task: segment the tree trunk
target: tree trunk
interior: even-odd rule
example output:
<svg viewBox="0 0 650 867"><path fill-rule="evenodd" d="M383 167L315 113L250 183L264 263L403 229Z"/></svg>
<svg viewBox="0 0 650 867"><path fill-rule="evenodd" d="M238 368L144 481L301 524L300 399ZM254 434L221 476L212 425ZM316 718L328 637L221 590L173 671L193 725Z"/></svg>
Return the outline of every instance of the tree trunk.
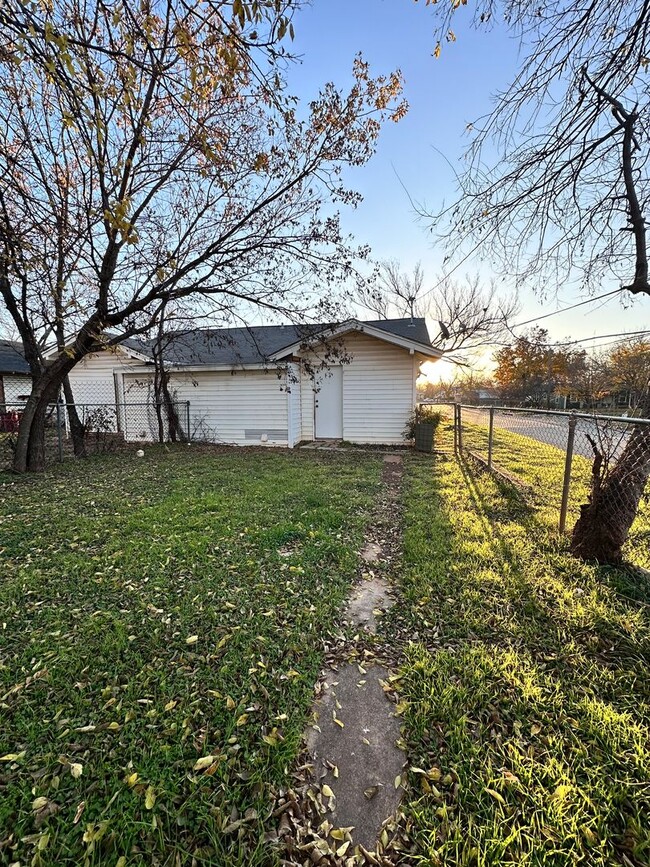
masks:
<svg viewBox="0 0 650 867"><path fill-rule="evenodd" d="M13 469L16 473L33 472L40 472L44 470L46 461L45 448L45 429L48 406L56 400L60 382L46 374L36 383L35 383L20 420L19 430L14 454Z"/></svg>
<svg viewBox="0 0 650 867"><path fill-rule="evenodd" d="M74 455L77 457L86 457L85 433L86 433L84 426L79 417L68 375L64 377L63 384L63 388L73 445Z"/></svg>
<svg viewBox="0 0 650 867"><path fill-rule="evenodd" d="M592 490L588 503L581 506L581 513L572 533L571 552L583 560L614 565L622 562L622 549L636 516L650 473L650 425L636 425L633 430L629 440L612 471L601 477L599 465L603 457L597 455L593 468Z"/></svg>

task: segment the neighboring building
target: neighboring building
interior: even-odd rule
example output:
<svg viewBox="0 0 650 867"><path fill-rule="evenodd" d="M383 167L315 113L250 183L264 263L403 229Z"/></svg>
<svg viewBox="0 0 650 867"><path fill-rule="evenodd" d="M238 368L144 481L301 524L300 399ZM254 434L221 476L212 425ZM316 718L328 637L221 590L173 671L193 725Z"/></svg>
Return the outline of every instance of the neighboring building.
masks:
<svg viewBox="0 0 650 867"><path fill-rule="evenodd" d="M168 336L164 353L172 393L179 406L179 418L193 439L240 445L265 443L293 447L296 443L317 439L337 439L360 443L401 443L403 430L416 402L416 382L422 362L438 360L443 352L431 345L424 318L364 322L352 320L336 326L264 326L245 328L199 330ZM149 346L129 340L115 349L88 356L73 369L70 378L76 404L111 404L116 408L113 426L129 440L156 440L158 420L153 405L153 368Z"/></svg>
<svg viewBox="0 0 650 867"><path fill-rule="evenodd" d="M0 340L0 411L18 409L25 402L31 391L31 379L29 367L24 357L21 343L16 341Z"/></svg>

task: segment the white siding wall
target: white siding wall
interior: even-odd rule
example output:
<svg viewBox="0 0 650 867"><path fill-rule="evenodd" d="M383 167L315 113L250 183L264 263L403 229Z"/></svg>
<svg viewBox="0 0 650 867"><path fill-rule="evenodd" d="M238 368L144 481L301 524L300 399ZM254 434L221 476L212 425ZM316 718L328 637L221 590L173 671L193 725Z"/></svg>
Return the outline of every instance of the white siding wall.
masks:
<svg viewBox="0 0 650 867"><path fill-rule="evenodd" d="M25 397L28 397L31 391L31 377L19 374L2 374L4 387L5 405L10 409L14 408L19 409L24 403Z"/></svg>
<svg viewBox="0 0 650 867"><path fill-rule="evenodd" d="M419 367L409 351L369 336L357 333L347 335L343 338L346 352L352 356L352 362L343 365L343 440L359 443L398 444L404 442L402 433L415 402L415 382ZM313 381L303 373L301 406L302 414L302 439L314 439L314 402Z"/></svg>
<svg viewBox="0 0 650 867"><path fill-rule="evenodd" d="M266 435L266 443L274 445L288 445L288 404L285 377L279 378L275 369L267 372L254 370L230 372L204 372L172 376L170 385L175 398L178 402L190 401L190 437L196 440L242 445L259 445L263 443L262 436ZM124 376L124 389L126 406L125 435L128 440L155 439L157 428L155 412L142 407L129 408L128 404L151 401L151 381L142 375L127 372ZM180 419L183 424L185 418L183 409Z"/></svg>
<svg viewBox="0 0 650 867"><path fill-rule="evenodd" d="M291 448L303 439L301 415L301 373L299 364L291 363L289 366L289 377L287 383L288 414L289 432L288 444Z"/></svg>
<svg viewBox="0 0 650 867"><path fill-rule="evenodd" d="M75 404L79 415L83 423L99 424L105 430L118 431L124 428L123 409L121 405L123 398L116 386L122 378L115 375L143 362L132 358L120 349L113 351L108 350L86 356L70 372L69 377Z"/></svg>
<svg viewBox="0 0 650 867"><path fill-rule="evenodd" d="M97 353L87 356L74 367L69 376L74 398L76 404L116 404L116 392L114 371L121 372L131 367L143 363L129 357L121 350Z"/></svg>
<svg viewBox="0 0 650 867"><path fill-rule="evenodd" d="M301 393L300 397L301 415L301 439L309 441L314 440L314 383L312 378L305 373L304 369L301 364Z"/></svg>

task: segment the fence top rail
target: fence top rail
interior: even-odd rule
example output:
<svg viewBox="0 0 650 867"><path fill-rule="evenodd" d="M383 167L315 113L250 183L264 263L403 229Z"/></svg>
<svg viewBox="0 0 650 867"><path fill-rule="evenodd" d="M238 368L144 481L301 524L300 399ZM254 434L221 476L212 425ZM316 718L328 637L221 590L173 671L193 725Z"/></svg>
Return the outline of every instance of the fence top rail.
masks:
<svg viewBox="0 0 650 867"><path fill-rule="evenodd" d="M603 421L621 423L631 425L650 425L650 418L640 418L621 416L602 415L590 413L585 413L570 411L550 410L521 407L514 407L458 404L462 409L481 410L491 410L514 413L525 413L539 415L546 415L562 417L568 419L572 418Z"/></svg>
<svg viewBox="0 0 650 867"><path fill-rule="evenodd" d="M153 407L157 405L164 405L164 402L149 401L149 402L144 401L138 402L124 401L114 402L77 402L73 403L55 402L46 405L51 409L71 407L84 408L98 408L105 407L109 408L124 407L128 408L137 407ZM0 403L1 406L8 406L20 409L26 407L27 403L23 401L6 400ZM183 406L188 405L191 401L183 400L171 401L172 405L178 405Z"/></svg>

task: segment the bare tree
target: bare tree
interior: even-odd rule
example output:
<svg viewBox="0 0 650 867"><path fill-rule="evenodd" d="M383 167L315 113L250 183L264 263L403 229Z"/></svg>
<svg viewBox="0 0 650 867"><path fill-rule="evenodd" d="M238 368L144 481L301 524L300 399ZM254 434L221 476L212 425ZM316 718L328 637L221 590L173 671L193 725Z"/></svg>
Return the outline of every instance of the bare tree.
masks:
<svg viewBox="0 0 650 867"><path fill-rule="evenodd" d="M372 155L382 119L402 116L399 74L373 79L361 57L354 60L352 89L344 94L328 83L304 111L285 89L282 37L292 31L293 0L215 0L122 2L118 14L101 0L65 0L37 5L8 0L0 11L6 39L0 59L0 296L22 339L34 384L22 419L13 467L19 472L43 468L45 411L74 365L88 353L149 329L166 303L191 298L212 299L217 307L294 312L319 304L318 284L332 288L350 276L357 253L341 234L337 217L325 205L356 202L356 195L341 183L343 166L361 166ZM44 354L42 336L64 319L65 345L50 355ZM56 248L58 274L53 278L52 255Z"/></svg>
<svg viewBox="0 0 650 867"><path fill-rule="evenodd" d="M650 152L650 80L646 72L650 55L650 2L613 4L598 0L582 5L566 0L554 0L540 5L518 0L486 0L477 4L475 21L479 27L499 18L522 37L524 58L514 81L496 99L493 111L476 125L456 203L432 216L432 222L451 245L453 254L468 244L484 247L519 281L531 281L542 296L550 295L569 280L579 278L585 291L593 292L605 278L618 280L622 294L649 295L645 206L650 195L648 160ZM647 428L638 425L612 471L596 453L590 502L584 505L573 535L572 550L582 558L617 563L650 473L650 435ZM434 7L446 32L454 15L453 7ZM497 149L497 160L485 165L488 145ZM642 404L644 414L650 415L650 400Z"/></svg>
<svg viewBox="0 0 650 867"><path fill-rule="evenodd" d="M437 342L445 349L446 360L466 364L467 355L494 344L506 333L509 323L520 307L516 295L499 294L494 280L486 288L478 275L469 277L462 282L446 278L440 279L428 289L422 264L417 263L410 274L403 271L396 260L382 262L374 280L362 286L356 297L357 303L375 313L380 318L417 316L430 319L438 325Z"/></svg>

